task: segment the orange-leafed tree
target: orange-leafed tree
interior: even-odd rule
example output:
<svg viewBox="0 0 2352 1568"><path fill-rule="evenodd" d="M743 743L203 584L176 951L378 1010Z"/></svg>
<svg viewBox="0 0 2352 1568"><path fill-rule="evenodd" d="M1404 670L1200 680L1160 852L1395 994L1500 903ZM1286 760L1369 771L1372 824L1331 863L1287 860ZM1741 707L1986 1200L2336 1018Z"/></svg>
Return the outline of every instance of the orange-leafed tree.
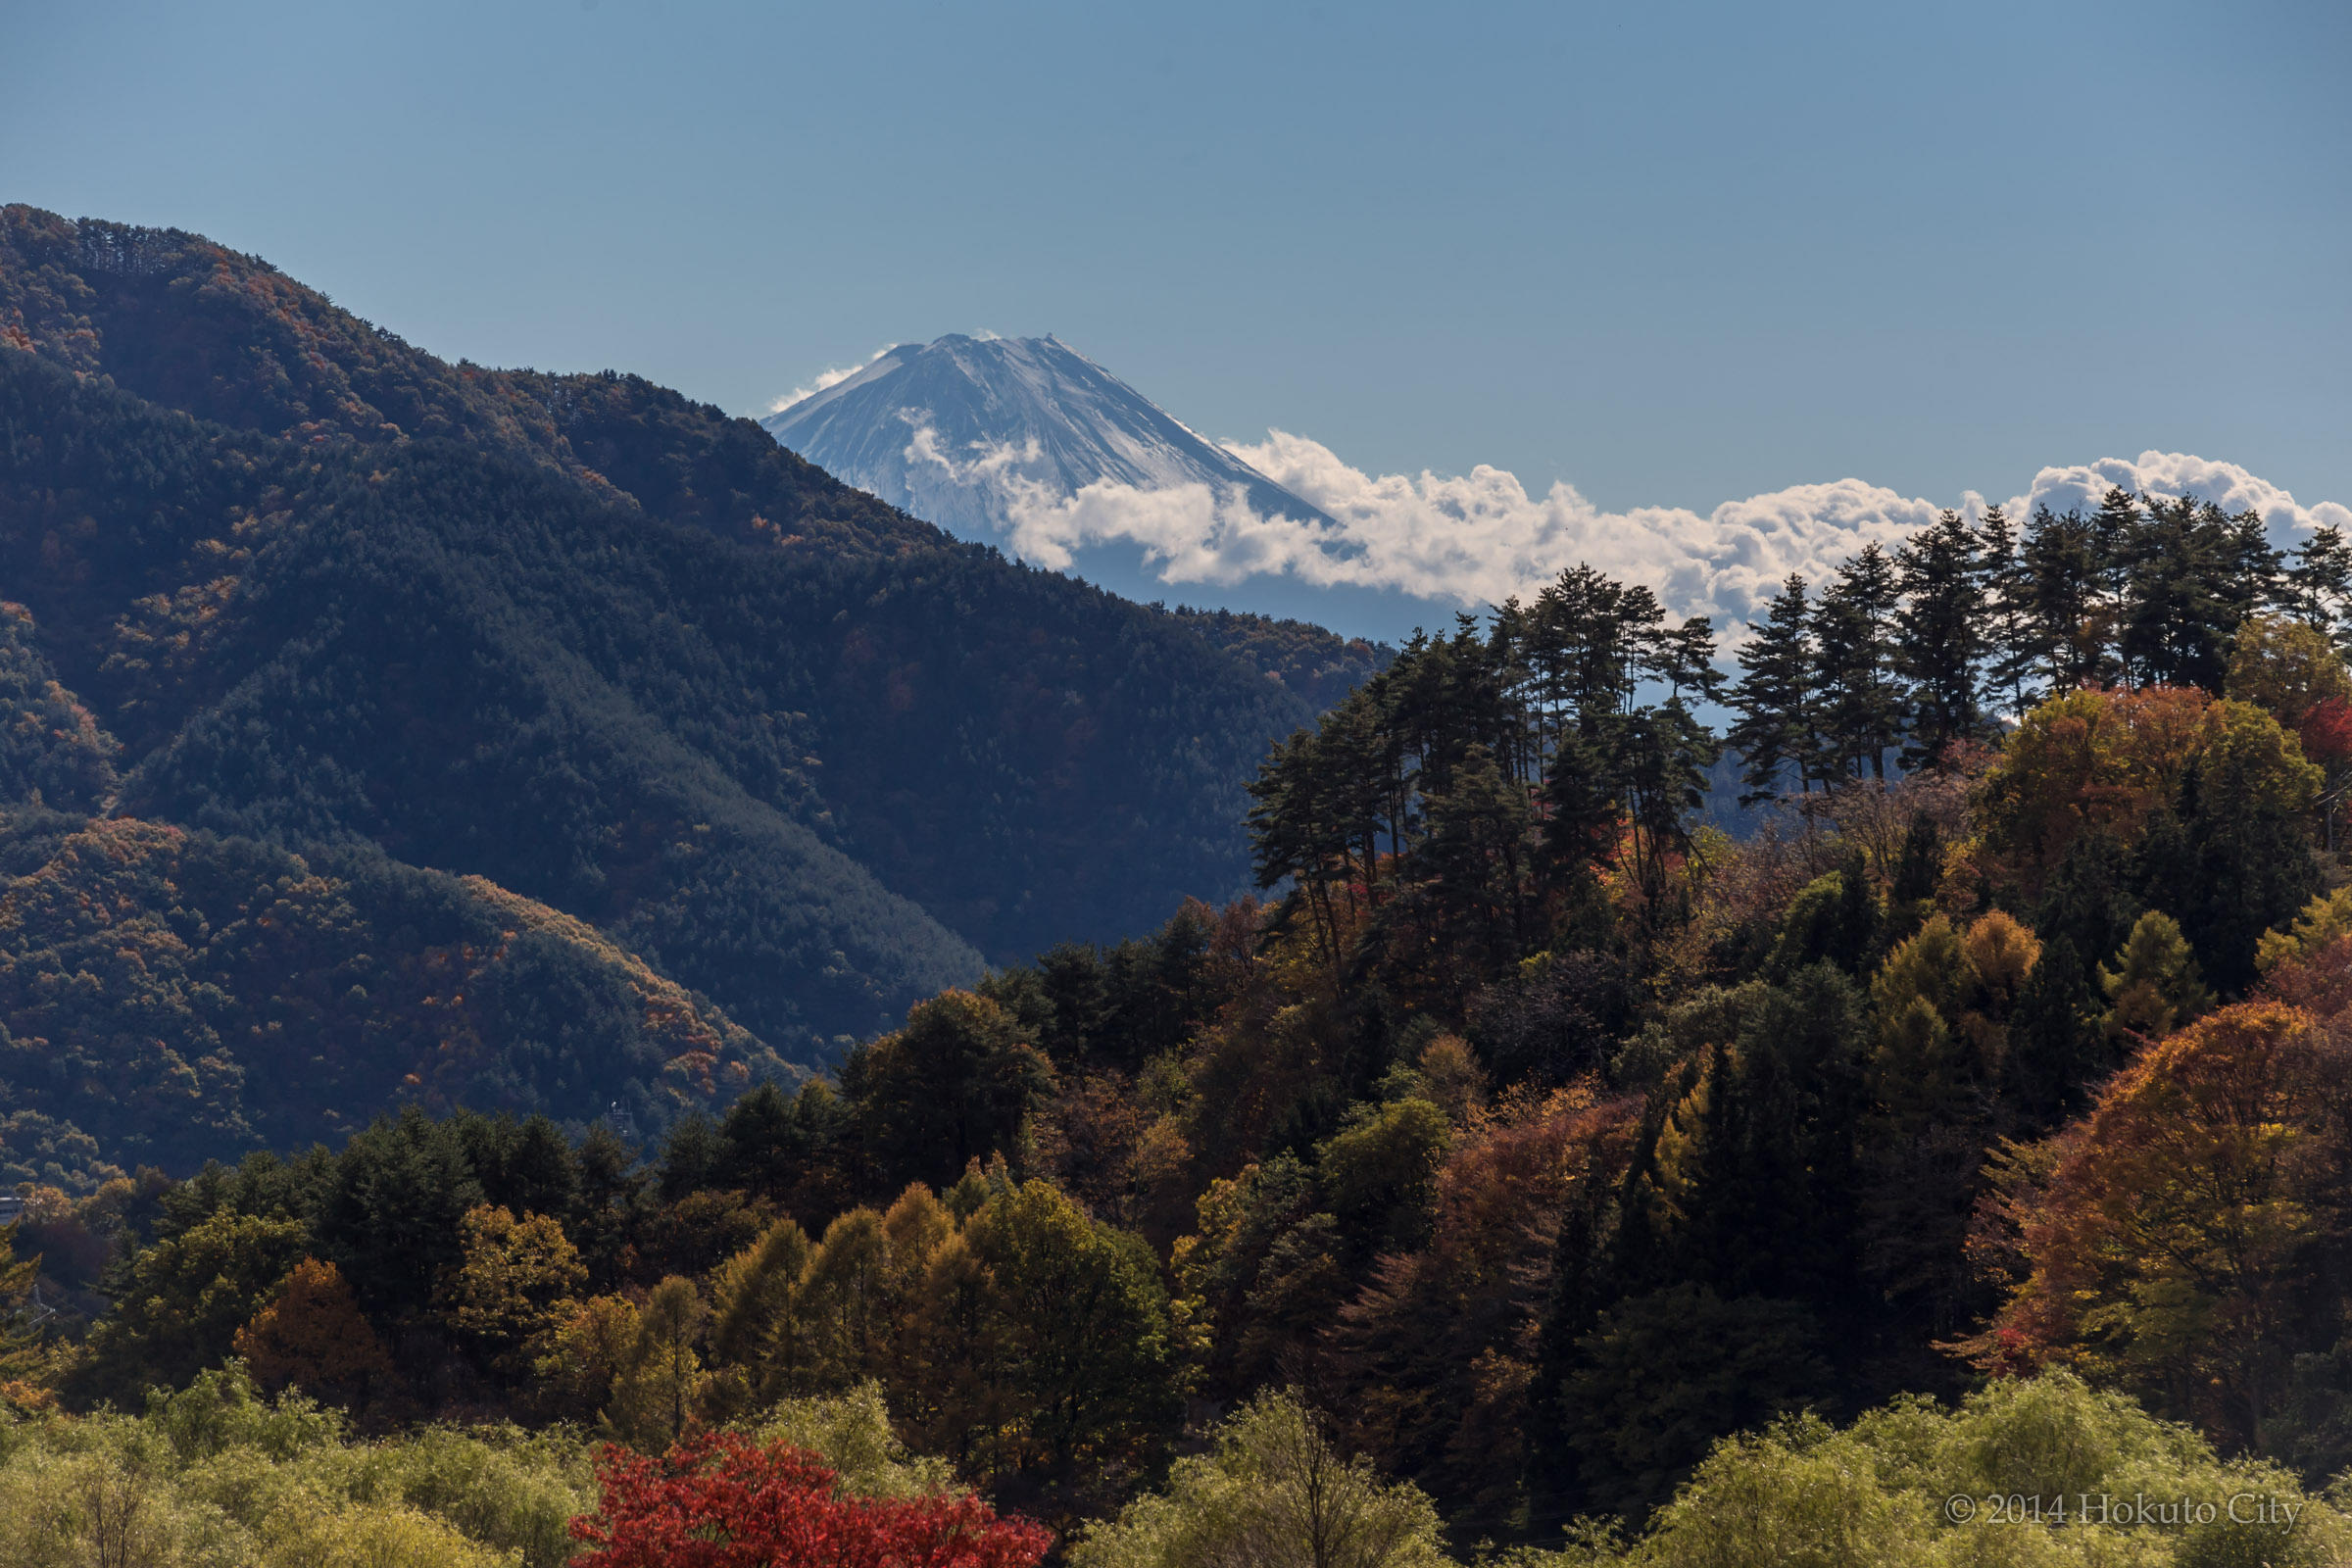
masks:
<svg viewBox="0 0 2352 1568"><path fill-rule="evenodd" d="M1000 1518L989 1504L970 1494L938 1494L910 1498L869 1498L849 1494L815 1455L782 1445L762 1446L735 1431L722 1431L676 1444L658 1459L607 1448L600 1464L601 1500L597 1512L573 1519L571 1533L590 1548L572 1560L580 1568L1035 1568L1053 1542L1049 1530L1021 1518Z"/></svg>
<svg viewBox="0 0 2352 1568"><path fill-rule="evenodd" d="M2151 1046L2110 1084L2088 1114L2031 1158L2012 1158L1994 1228L2004 1229L2020 1280L2004 1308L1965 1348L1992 1371L2064 1363L2129 1387L2156 1403L2261 1452L2295 1354L2334 1343L2342 1303L2325 1286L2343 1266L2352 1230L2342 1178L2352 1148L2352 1040L2336 1024L2273 999L2228 1006Z"/></svg>
<svg viewBox="0 0 2352 1568"><path fill-rule="evenodd" d="M324 1399L363 1403L372 1387L393 1370L386 1350L359 1307L352 1289L332 1262L306 1257L295 1268L278 1295L235 1335L234 1345L257 1382L273 1389L293 1385Z"/></svg>

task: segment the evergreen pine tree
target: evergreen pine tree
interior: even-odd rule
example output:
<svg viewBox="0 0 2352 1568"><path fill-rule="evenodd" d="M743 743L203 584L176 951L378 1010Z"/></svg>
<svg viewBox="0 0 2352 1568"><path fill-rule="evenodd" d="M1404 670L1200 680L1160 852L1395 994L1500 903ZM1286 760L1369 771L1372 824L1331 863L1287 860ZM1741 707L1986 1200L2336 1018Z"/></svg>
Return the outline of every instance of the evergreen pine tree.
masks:
<svg viewBox="0 0 2352 1568"><path fill-rule="evenodd" d="M2104 593L2099 552L2091 525L2075 511L2059 515L2040 506L2034 514L2021 556L2029 625L2026 633L2044 684L2060 692L2110 682L2115 668L2107 651L2111 614Z"/></svg>
<svg viewBox="0 0 2352 1568"><path fill-rule="evenodd" d="M1899 667L1906 680L1904 765L1934 765L1958 742L1979 738L1984 731L1981 695L1981 669L1987 646L1984 598L1977 537L1961 514L1946 509L1936 522L1906 543L1897 557L1896 575L1902 601L1893 617Z"/></svg>
<svg viewBox="0 0 2352 1568"><path fill-rule="evenodd" d="M1901 849L1889 890L1889 902L1898 906L1932 900L1939 888L1942 876L1942 848L1941 835L1935 821L1924 811L1914 812Z"/></svg>
<svg viewBox="0 0 2352 1568"><path fill-rule="evenodd" d="M2256 951L2265 931L2286 925L2322 888L2309 835L2298 814L2256 783L2225 768L2208 773L2190 767L2175 808L2155 816L2138 846L2139 887L2150 904L2161 897L2177 914L2183 936L2198 956L2205 978L2226 995L2240 994L2257 979Z"/></svg>
<svg viewBox="0 0 2352 1568"><path fill-rule="evenodd" d="M1553 755L1541 798L1545 808L1542 842L1554 875L1565 882L1581 881L1614 858L1621 817L1616 795L1598 749L1572 730L1565 733Z"/></svg>
<svg viewBox="0 0 2352 1568"><path fill-rule="evenodd" d="M2177 501L2151 498L2130 559L2120 608L2118 653L2127 675L2136 683L2187 685L2218 693L2224 687L2230 647L2238 625L2266 586L2262 576L2247 582L2245 573L2259 570L2263 549L2250 546L2232 522L2216 509L2184 496Z"/></svg>
<svg viewBox="0 0 2352 1568"><path fill-rule="evenodd" d="M2132 858L2111 834L2091 831L2077 838L2050 878L2032 925L2046 946L2038 965L2045 966L2055 962L2050 944L2063 939L2079 971L2073 978L2088 992L2092 966L2100 956L2118 951L2144 908L2135 891L2139 883Z"/></svg>
<svg viewBox="0 0 2352 1568"><path fill-rule="evenodd" d="M2039 697L2035 682L2042 663L2042 640L2036 635L2032 575L2021 551L2017 524L1998 504L1988 507L1979 529L1979 563L1984 604L1983 620L1987 659L1986 685L1988 697L2001 704L2010 716L2022 715Z"/></svg>
<svg viewBox="0 0 2352 1568"><path fill-rule="evenodd" d="M2145 522L2136 498L2120 488L2111 486L2086 523L2094 566L2099 619L2108 639L2103 662L2125 675L2130 673L2131 657L2126 647L2126 627L2132 599L2132 577L2143 568L2149 544Z"/></svg>
<svg viewBox="0 0 2352 1568"><path fill-rule="evenodd" d="M2085 978L2083 961L2068 937L2061 935L2046 940L2039 959L2029 974L2008 1029L2008 1049L2004 1063L2004 1094L2027 1130L2054 1127L2082 1103L2083 1085L2099 1076L2109 1057L2101 1040L2099 1000Z"/></svg>
<svg viewBox="0 0 2352 1568"><path fill-rule="evenodd" d="M1849 776L1885 777L1885 754L1901 736L1902 702L1892 662L1893 615L1897 599L1897 579L1893 564L1874 542L1845 564L1816 608L1813 622L1824 749Z"/></svg>
<svg viewBox="0 0 2352 1568"><path fill-rule="evenodd" d="M2288 612L2325 633L2340 649L2347 647L2347 612L2352 610L2352 551L2339 528L2323 524L2294 555L2295 564L2285 571L2285 607Z"/></svg>
<svg viewBox="0 0 2352 1568"><path fill-rule="evenodd" d="M1764 619L1739 653L1742 674L1730 699L1739 715L1725 739L1741 756L1745 791L1740 799L1743 807L1777 797L1792 772L1801 790L1809 792L1812 780L1813 681L1815 658L1804 578L1792 573L1768 603Z"/></svg>
<svg viewBox="0 0 2352 1568"><path fill-rule="evenodd" d="M1879 898L1870 878L1865 858L1859 847L1849 847L1839 866L1838 896L1834 919L1835 943L1830 957L1848 973L1861 974L1870 963L1878 944L1881 909Z"/></svg>

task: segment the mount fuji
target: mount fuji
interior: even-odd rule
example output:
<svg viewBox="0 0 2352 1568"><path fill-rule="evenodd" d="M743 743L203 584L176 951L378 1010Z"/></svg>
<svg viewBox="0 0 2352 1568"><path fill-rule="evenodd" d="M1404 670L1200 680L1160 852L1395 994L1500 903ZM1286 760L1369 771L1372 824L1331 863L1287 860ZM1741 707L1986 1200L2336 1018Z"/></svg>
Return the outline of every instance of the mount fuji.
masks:
<svg viewBox="0 0 2352 1568"><path fill-rule="evenodd" d="M1164 498L1193 516L1272 518L1324 535L1344 535L1330 514L1190 427L1080 352L1054 337L1007 338L949 334L930 343L894 346L853 374L785 406L760 422L779 443L858 488L967 539L996 545L1139 603L1171 601L1318 623L1350 637L1396 641L1416 625L1448 623L1455 607L1380 587L1309 583L1285 573L1182 570L1195 523L1174 521L1157 536L1088 540L1066 523L1102 490L1130 509L1139 496Z"/></svg>
<svg viewBox="0 0 2352 1568"><path fill-rule="evenodd" d="M1191 429L1111 373L1056 338L981 338L952 333L929 344L893 347L856 374L786 407L760 422L779 442L846 481L923 518L968 536L987 538L1012 530L1021 506L1065 501L1093 482L1107 481L1152 491L1202 483L1221 496L1239 489L1252 512L1328 522L1324 514Z"/></svg>

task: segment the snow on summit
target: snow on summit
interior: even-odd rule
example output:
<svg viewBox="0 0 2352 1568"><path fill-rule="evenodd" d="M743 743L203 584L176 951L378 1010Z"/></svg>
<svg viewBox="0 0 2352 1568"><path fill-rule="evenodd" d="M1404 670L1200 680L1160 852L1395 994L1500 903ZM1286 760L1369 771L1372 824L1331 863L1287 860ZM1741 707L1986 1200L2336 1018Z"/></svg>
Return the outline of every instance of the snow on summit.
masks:
<svg viewBox="0 0 2352 1568"><path fill-rule="evenodd" d="M856 373L793 403L761 421L778 441L847 481L928 520L969 536L1019 535L1041 509L1067 505L1091 484L1153 493L1202 486L1217 503L1236 499L1251 513L1328 524L1322 513L1223 449L1203 440L1127 384L1054 337L981 338L952 333L929 344L894 347Z"/></svg>

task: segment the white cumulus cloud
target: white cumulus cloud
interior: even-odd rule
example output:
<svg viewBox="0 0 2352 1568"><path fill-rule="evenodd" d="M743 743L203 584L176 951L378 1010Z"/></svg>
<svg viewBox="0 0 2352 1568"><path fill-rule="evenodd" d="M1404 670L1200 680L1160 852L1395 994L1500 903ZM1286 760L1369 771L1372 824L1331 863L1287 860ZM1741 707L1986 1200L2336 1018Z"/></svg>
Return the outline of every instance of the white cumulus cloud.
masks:
<svg viewBox="0 0 2352 1568"><path fill-rule="evenodd" d="M2010 501L2009 510L2023 519L2034 505L2048 505L2052 511L2091 510L2110 488L2167 497L2193 495L2233 514L2251 510L2266 519L2275 542L2285 543L2323 525L2352 531L2352 509L2330 501L2303 507L2289 492L2234 464L2153 450L2142 452L2136 460L2106 459L2087 465L2040 469L2027 495Z"/></svg>
<svg viewBox="0 0 2352 1568"><path fill-rule="evenodd" d="M1726 625L1747 621L1791 571L1818 585L1869 542L1892 548L1948 506L1974 517L1987 499L1973 491L1944 503L1913 497L1852 477L1791 487L1723 503L1706 513L1664 507L1605 512L1563 480L1535 495L1511 472L1483 464L1462 475L1367 474L1312 439L1275 430L1261 444L1230 443L1225 449L1325 515L1297 517L1255 511L1241 488L1193 483L1149 489L1102 479L1069 493L1021 471L1034 450L977 444L967 455L945 451L931 427L917 422L906 454L909 462L935 466L952 482L992 489L1011 551L1038 564L1061 570L1087 546L1130 544L1165 584L1229 586L1253 576L1288 574L1304 583L1388 589L1475 610L1513 595L1528 598L1565 567L1584 562L1619 579L1648 585L1677 614L1705 614ZM2282 543L2323 523L2352 530L2352 510L2331 502L2309 507L2235 465L2151 450L2138 458L2042 469L2006 507L2021 523L2036 505L2092 508L2111 486L2160 495L2194 494L2232 511L2257 511Z"/></svg>

